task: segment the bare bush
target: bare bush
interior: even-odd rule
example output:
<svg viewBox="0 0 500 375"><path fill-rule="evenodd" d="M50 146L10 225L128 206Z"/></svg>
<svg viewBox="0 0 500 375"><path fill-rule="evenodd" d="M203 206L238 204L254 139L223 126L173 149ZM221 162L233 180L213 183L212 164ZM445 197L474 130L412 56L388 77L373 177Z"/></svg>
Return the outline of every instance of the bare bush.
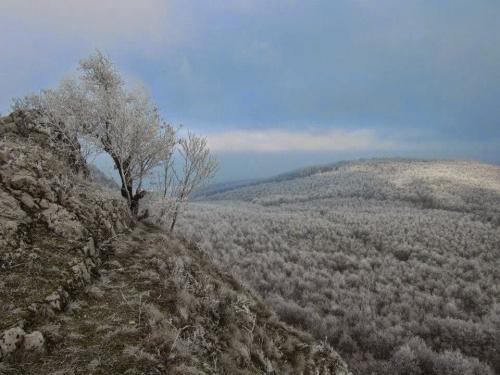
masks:
<svg viewBox="0 0 500 375"><path fill-rule="evenodd" d="M179 143L180 145L179 153L182 159L182 175L175 175L177 182L174 189L175 205L173 212L172 219L169 231L173 231L179 212L193 191L196 191L204 182L213 177L217 168L217 161L210 153L207 144L206 138L201 137L189 132L186 138L181 139Z"/></svg>

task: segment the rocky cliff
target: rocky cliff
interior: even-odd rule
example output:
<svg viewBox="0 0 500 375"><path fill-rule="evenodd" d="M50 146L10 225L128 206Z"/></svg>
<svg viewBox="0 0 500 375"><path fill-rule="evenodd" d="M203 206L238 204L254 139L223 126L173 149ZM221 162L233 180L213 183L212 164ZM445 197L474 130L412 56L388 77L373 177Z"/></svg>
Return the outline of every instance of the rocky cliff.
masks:
<svg viewBox="0 0 500 375"><path fill-rule="evenodd" d="M272 311L233 278L215 267L196 245L165 233L159 228L136 222L129 216L126 206L120 197L91 183L88 178L89 170L79 155L69 153L53 127L32 113L17 112L0 119L0 374L305 374L348 374L344 362L328 345L314 342L308 334L293 329L280 322Z"/></svg>

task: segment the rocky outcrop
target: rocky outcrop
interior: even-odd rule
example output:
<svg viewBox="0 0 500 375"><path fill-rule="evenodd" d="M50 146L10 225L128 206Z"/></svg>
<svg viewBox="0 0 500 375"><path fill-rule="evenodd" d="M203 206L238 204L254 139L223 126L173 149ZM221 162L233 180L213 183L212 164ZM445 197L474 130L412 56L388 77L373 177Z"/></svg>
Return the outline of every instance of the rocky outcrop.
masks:
<svg viewBox="0 0 500 375"><path fill-rule="evenodd" d="M128 229L132 223L125 205L120 198L100 190L86 180L87 171L85 163L77 153L71 154L55 133L56 129L45 123L34 113L17 112L0 119L0 243L0 334L5 330L0 339L0 359L19 347L39 351L40 347L45 345L43 335L37 331L30 332L31 327L44 316L50 316L64 309L71 295L90 282L102 261L101 246L106 240Z"/></svg>
<svg viewBox="0 0 500 375"><path fill-rule="evenodd" d="M88 181L85 163L77 154L69 154L52 127L35 114L18 112L0 120L0 373L27 374L272 374L334 375L347 374L345 363L327 344L315 342L308 334L293 329L282 323L271 310L230 275L218 269L196 245L165 233L162 229L133 221L123 200L117 195L103 190Z"/></svg>

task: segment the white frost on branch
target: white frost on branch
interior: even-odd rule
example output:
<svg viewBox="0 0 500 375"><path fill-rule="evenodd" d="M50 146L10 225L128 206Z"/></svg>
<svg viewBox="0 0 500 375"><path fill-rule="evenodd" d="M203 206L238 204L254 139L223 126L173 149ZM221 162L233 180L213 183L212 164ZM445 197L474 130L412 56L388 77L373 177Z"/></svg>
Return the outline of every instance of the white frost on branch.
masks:
<svg viewBox="0 0 500 375"><path fill-rule="evenodd" d="M176 130L162 119L157 106L142 86L132 90L127 90L119 72L108 58L98 51L79 63L80 74L78 78L64 79L56 89L42 91L40 95L31 95L14 101L13 109L25 109L36 110L47 117L48 121L59 130L57 135L65 137L71 151L81 151L85 157L94 152L105 152L111 157L120 177L122 195L127 201L132 213L137 216L139 212L139 202L146 194L145 183L153 177L153 172L159 172L163 192L162 199L174 199L172 229L181 205L195 189L213 176L217 163L209 151L205 139L191 133L184 139L177 139ZM176 146L183 161L183 170L175 173L173 159Z"/></svg>

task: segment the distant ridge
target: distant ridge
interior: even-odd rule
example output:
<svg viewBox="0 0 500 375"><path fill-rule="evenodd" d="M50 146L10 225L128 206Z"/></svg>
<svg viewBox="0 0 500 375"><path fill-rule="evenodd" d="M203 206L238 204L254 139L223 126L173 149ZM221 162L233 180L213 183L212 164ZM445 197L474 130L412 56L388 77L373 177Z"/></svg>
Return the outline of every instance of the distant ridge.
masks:
<svg viewBox="0 0 500 375"><path fill-rule="evenodd" d="M351 164L369 162L376 162L380 163L387 162L434 162L438 160L434 159L427 159L394 157L392 158L363 158L351 160L345 160L324 164L316 165L294 169L288 172L281 173L274 176L263 178L243 180L233 181L211 184L197 192L193 196L193 200L198 200L209 197L216 194L223 193L240 188L249 186L253 186L261 184L288 181L299 178L309 177L315 174L328 172ZM444 159L440 161L452 161Z"/></svg>

